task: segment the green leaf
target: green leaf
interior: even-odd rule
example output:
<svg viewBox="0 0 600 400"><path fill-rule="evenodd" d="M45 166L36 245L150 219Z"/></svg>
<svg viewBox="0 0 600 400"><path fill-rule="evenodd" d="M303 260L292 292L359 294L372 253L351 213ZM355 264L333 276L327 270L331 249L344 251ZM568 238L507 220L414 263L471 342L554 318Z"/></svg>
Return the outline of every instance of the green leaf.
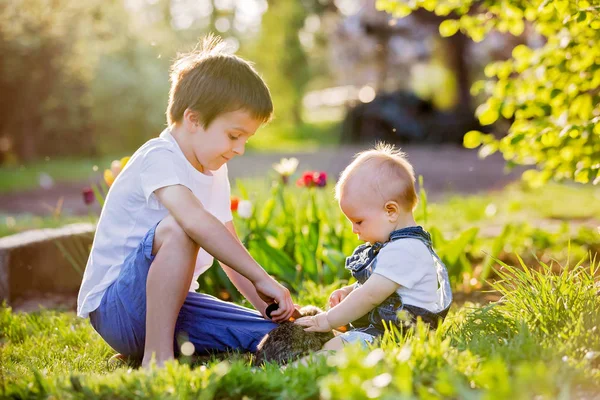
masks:
<svg viewBox="0 0 600 400"><path fill-rule="evenodd" d="M101 208L104 206L105 198L105 196L101 193L100 189L97 185L93 184L91 186L94 196L97 202L100 204Z"/></svg>
<svg viewBox="0 0 600 400"><path fill-rule="evenodd" d="M523 20L521 19L515 19L517 20L513 20L512 24L510 24L508 29L510 33L514 35L515 36L520 36L524 31L525 25Z"/></svg>
<svg viewBox="0 0 600 400"><path fill-rule="evenodd" d="M567 10L569 6L569 0L554 0L553 2L556 9L560 13L565 13Z"/></svg>
<svg viewBox="0 0 600 400"><path fill-rule="evenodd" d="M479 107L478 106L477 113L478 117L481 124L485 126L486 125L490 125L494 123L499 117L498 109L490 107L487 103L485 103Z"/></svg>
<svg viewBox="0 0 600 400"><path fill-rule="evenodd" d="M575 182L585 184L589 183L590 179L590 169L584 168L586 169L581 169L576 171L575 173L574 180Z"/></svg>
<svg viewBox="0 0 600 400"><path fill-rule="evenodd" d="M249 199L247 190L240 179L236 179L236 186L240 194L243 199Z"/></svg>
<svg viewBox="0 0 600 400"><path fill-rule="evenodd" d="M463 142L464 147L468 148L469 149L473 149L481 145L482 143L482 134L480 131L472 130L468 132L464 135Z"/></svg>
<svg viewBox="0 0 600 400"><path fill-rule="evenodd" d="M529 59L532 55L532 50L527 46L523 44L520 44L513 49L512 54L513 58L518 59Z"/></svg>
<svg viewBox="0 0 600 400"><path fill-rule="evenodd" d="M274 197L270 197L265 204L265 205L262 211L259 225L261 229L266 227L272 219L273 213L275 206L275 199Z"/></svg>
<svg viewBox="0 0 600 400"><path fill-rule="evenodd" d="M452 36L457 33L460 27L460 22L461 21L448 19L449 20L444 20L439 26L439 31L442 37L448 37Z"/></svg>

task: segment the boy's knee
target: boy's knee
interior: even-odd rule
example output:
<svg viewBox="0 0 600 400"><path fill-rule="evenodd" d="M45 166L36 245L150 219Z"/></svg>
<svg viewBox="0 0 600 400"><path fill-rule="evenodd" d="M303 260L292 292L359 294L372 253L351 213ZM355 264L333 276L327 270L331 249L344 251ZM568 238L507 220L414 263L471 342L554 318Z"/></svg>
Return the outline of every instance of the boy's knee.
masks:
<svg viewBox="0 0 600 400"><path fill-rule="evenodd" d="M197 251L199 247L185 231L177 221L173 217L169 215L160 222L157 227L155 233L152 252L154 256L165 242L175 243L179 246L186 247Z"/></svg>

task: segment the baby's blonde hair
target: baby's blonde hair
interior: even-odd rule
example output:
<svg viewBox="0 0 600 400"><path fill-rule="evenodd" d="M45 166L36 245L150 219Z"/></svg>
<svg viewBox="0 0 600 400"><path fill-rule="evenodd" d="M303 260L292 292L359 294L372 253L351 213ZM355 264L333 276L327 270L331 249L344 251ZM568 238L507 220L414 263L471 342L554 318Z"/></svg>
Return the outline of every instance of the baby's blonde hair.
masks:
<svg viewBox="0 0 600 400"><path fill-rule="evenodd" d="M408 161L405 154L401 150L390 144L379 143L372 149L357 153L353 162L344 169L335 187L335 197L339 201L346 186L358 172L364 172L368 167L371 174L361 183L367 197L371 190L379 193L385 202L394 200L407 211L413 211L417 204L418 199L415 187L415 179L413 167Z"/></svg>

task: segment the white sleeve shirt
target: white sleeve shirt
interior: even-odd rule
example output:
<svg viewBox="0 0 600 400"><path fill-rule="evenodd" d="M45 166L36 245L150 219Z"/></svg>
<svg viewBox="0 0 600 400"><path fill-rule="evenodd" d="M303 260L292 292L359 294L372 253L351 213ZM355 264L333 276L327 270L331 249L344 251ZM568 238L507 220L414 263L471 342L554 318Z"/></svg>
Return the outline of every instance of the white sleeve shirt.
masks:
<svg viewBox="0 0 600 400"><path fill-rule="evenodd" d="M97 308L106 289L117 279L126 257L137 248L148 231L168 215L168 210L159 202L154 193L159 188L175 185L182 185L188 188L199 200L207 211L224 223L233 220L230 208L230 188L226 164L209 175L197 171L188 161L167 128L161 133L160 137L149 140L134 153L109 190L100 217L78 297L78 315L84 317ZM213 257L204 250L200 248L190 290L196 290L198 287L196 278L212 265Z"/></svg>
<svg viewBox="0 0 600 400"><path fill-rule="evenodd" d="M385 277L400 285L397 293L401 296L403 303L420 307L436 313L441 310L438 293L438 283L435 259L424 243L417 239L409 238L404 238L389 243L383 247L377 256L374 273Z"/></svg>

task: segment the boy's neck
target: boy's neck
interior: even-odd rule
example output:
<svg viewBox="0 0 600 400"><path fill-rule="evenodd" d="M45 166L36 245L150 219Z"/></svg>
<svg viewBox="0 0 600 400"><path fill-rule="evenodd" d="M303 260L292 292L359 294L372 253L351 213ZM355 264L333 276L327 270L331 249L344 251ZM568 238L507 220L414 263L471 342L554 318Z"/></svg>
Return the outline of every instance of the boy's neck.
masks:
<svg viewBox="0 0 600 400"><path fill-rule="evenodd" d="M172 124L169 128L171 135L177 143L180 149L190 164L197 170L202 173L204 173L205 169L199 161L194 154L192 150L192 146L188 142L189 136L185 129L182 125L176 124Z"/></svg>

